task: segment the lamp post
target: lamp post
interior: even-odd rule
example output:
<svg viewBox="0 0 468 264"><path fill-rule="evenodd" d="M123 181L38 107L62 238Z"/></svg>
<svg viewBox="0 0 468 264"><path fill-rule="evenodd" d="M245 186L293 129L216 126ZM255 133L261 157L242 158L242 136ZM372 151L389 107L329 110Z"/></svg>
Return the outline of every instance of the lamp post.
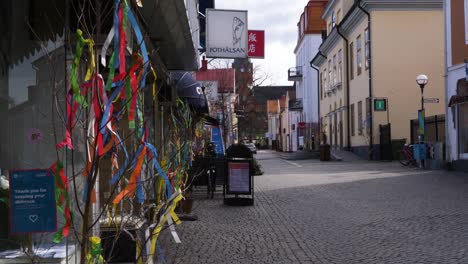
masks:
<svg viewBox="0 0 468 264"><path fill-rule="evenodd" d="M418 114L419 126L418 146L420 152L423 148L420 148L421 141L424 141L424 137L425 133L424 129L425 129L425 119L424 98L424 93L423 95L425 85L428 83L428 78L425 74L421 74L416 77L416 81L417 83L420 87L421 91L421 107L420 114ZM423 162L421 158L417 157L419 161L419 164L422 169L423 166Z"/></svg>
<svg viewBox="0 0 468 264"><path fill-rule="evenodd" d="M428 83L428 77L426 75L422 74L420 75L418 75L416 79L417 84L420 86L421 92L421 110L425 111L424 110L424 98L423 93L425 85Z"/></svg>

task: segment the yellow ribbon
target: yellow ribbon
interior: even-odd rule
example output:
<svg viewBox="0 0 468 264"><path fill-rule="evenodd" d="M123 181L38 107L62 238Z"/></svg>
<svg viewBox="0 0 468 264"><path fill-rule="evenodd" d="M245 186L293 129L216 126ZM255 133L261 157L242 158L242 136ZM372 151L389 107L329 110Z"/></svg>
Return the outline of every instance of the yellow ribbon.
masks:
<svg viewBox="0 0 468 264"><path fill-rule="evenodd" d="M177 215L174 211L177 205L177 203L183 199L183 197L181 193L179 193L173 200L170 204L168 208L161 218L160 221L156 227L153 231L152 235L150 251L150 256L154 256L156 249L156 243L159 235L164 225L168 220L168 217L171 217L173 221L177 225L181 223L181 222Z"/></svg>

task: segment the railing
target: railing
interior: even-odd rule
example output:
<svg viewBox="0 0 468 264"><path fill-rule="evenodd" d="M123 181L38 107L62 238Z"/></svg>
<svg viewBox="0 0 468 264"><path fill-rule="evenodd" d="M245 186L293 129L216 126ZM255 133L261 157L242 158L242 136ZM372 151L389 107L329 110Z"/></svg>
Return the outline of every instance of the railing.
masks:
<svg viewBox="0 0 468 264"><path fill-rule="evenodd" d="M303 108L303 102L302 98L298 98L300 99L293 99L289 100L289 109L292 110L302 110Z"/></svg>
<svg viewBox="0 0 468 264"><path fill-rule="evenodd" d="M303 74L302 70L302 66L295 66L297 67L293 67L288 70L288 80L291 81L297 81L302 79Z"/></svg>

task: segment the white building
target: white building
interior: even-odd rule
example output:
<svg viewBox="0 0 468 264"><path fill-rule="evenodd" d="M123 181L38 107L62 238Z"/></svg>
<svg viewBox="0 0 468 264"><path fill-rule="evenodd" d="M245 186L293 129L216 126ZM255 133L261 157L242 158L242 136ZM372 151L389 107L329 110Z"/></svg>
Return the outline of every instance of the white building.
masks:
<svg viewBox="0 0 468 264"><path fill-rule="evenodd" d="M299 122L306 123L300 129L296 129L295 133L297 133L304 138L304 143L307 148L312 148L312 145L318 146L318 144L313 144L312 138L318 138L319 130L319 118L318 71L310 67L310 62L317 53L319 47L322 42L322 31L325 27L325 22L321 19L321 15L328 1L326 0L310 0L304 10L297 25L298 27L298 35L297 44L294 52L296 56L296 66L288 70L288 80L296 82L296 95L295 110L300 112Z"/></svg>
<svg viewBox="0 0 468 264"><path fill-rule="evenodd" d="M446 151L447 155L446 160L452 162L455 168L461 170L468 171L468 75L465 70L468 57L468 1L454 0L444 0L444 6L445 10L446 46L445 54L447 71L446 84L446 112L446 127L447 125Z"/></svg>

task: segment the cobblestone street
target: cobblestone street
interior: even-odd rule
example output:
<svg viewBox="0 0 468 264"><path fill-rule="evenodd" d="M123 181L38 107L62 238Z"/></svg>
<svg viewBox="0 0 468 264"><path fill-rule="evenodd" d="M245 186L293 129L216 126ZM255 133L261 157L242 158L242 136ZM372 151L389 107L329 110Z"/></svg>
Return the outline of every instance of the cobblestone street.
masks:
<svg viewBox="0 0 468 264"><path fill-rule="evenodd" d="M255 177L255 205L248 207L224 207L221 193L212 200L203 197L195 201L194 210L199 219L193 222L185 222L176 228L183 243L176 245L166 229L162 244L171 246L164 251L166 263L402 263L468 263L468 175L443 171L423 171L413 168L404 168L397 162L389 163L360 161L352 162L331 162L325 163L315 160L292 161L279 159L275 152L261 151L257 156L266 174Z"/></svg>

